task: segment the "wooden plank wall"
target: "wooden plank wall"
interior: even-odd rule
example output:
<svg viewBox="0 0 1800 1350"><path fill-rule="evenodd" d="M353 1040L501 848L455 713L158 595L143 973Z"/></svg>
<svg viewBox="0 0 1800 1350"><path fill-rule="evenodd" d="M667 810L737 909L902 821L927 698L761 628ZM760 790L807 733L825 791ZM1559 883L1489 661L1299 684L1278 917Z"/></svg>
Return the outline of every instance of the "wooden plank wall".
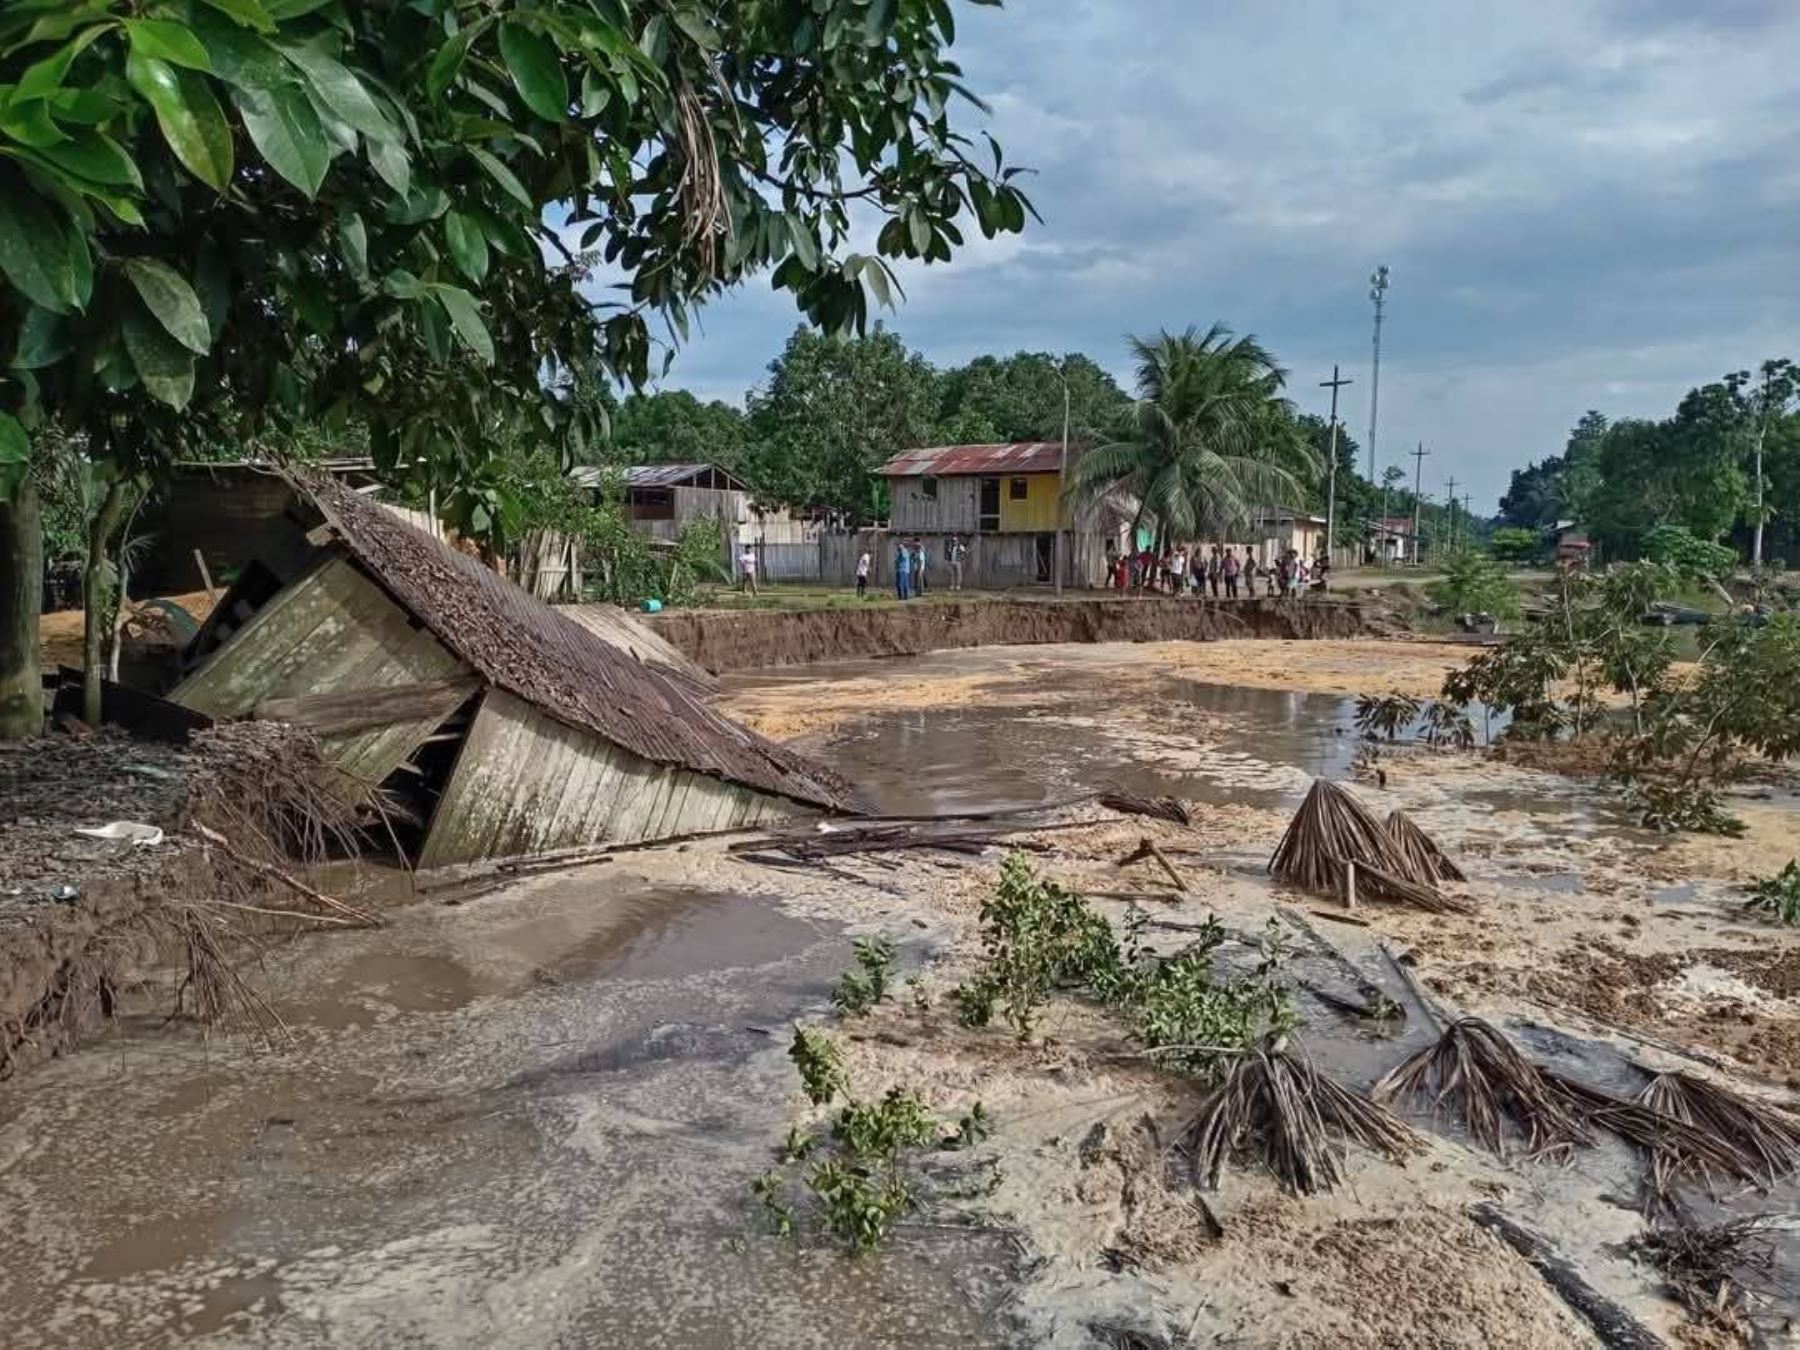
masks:
<svg viewBox="0 0 1800 1350"><path fill-rule="evenodd" d="M804 813L800 805L703 775L646 761L599 737L556 721L502 689L488 690L429 828L418 866L426 868L500 857L521 856L588 844L622 844L731 829Z"/></svg>
<svg viewBox="0 0 1800 1350"><path fill-rule="evenodd" d="M897 533L975 533L979 522L979 477L946 477L936 479L936 500L926 497L923 477L890 479L890 528Z"/></svg>
<svg viewBox="0 0 1800 1350"><path fill-rule="evenodd" d="M170 700L216 717L247 717L267 699L363 690L448 679L469 673L455 657L346 560L334 558L284 589L174 689ZM431 717L324 738L327 758L366 783L378 783L408 757L440 719Z"/></svg>

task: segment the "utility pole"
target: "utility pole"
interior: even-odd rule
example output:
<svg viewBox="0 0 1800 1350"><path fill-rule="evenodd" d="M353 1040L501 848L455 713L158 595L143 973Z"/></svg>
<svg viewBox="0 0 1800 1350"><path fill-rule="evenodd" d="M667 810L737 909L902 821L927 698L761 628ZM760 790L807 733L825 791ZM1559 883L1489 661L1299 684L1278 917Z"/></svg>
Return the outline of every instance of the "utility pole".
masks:
<svg viewBox="0 0 1800 1350"><path fill-rule="evenodd" d="M1413 454L1415 461L1415 506L1413 515L1412 562L1417 567L1420 559L1421 492L1422 482L1422 459L1432 453L1425 450L1421 441Z"/></svg>
<svg viewBox="0 0 1800 1350"><path fill-rule="evenodd" d="M1472 517L1470 506L1472 494L1465 493L1463 499L1464 546L1469 548L1472 538L1472 532L1470 528L1472 524Z"/></svg>
<svg viewBox="0 0 1800 1350"><path fill-rule="evenodd" d="M1456 547L1456 500L1455 491L1456 481L1452 475L1447 481L1447 516L1446 527L1447 537L1446 552L1453 552Z"/></svg>
<svg viewBox="0 0 1800 1350"><path fill-rule="evenodd" d="M1054 553L1055 595L1060 599L1063 592L1065 533L1063 526L1063 513L1067 496L1067 473L1070 413L1070 392L1067 377L1066 358L1056 367L1063 386L1064 400L1064 411L1058 487L1058 495Z"/></svg>
<svg viewBox="0 0 1800 1350"><path fill-rule="evenodd" d="M1369 432L1369 480L1372 486L1377 485L1377 442L1379 375L1382 331L1386 293L1389 287L1389 268L1383 263L1371 274L1369 295L1374 307L1374 319L1372 349L1373 356ZM1378 562L1385 563L1386 544L1385 493L1384 488L1382 516L1376 531Z"/></svg>
<svg viewBox="0 0 1800 1350"><path fill-rule="evenodd" d="M1332 379L1319 385L1331 389L1331 396L1328 480L1328 504L1326 538L1328 559L1334 546L1335 510L1335 478L1337 465L1338 429L1338 392L1341 387L1352 384L1353 380L1340 377L1338 364L1334 363Z"/></svg>

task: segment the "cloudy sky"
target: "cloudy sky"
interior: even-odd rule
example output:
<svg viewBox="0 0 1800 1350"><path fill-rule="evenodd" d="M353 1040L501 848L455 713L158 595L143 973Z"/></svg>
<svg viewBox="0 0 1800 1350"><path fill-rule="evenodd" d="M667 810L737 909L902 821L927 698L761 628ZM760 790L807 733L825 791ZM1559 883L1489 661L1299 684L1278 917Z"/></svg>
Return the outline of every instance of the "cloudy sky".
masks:
<svg viewBox="0 0 1800 1350"><path fill-rule="evenodd" d="M1334 360L1355 380L1344 419L1362 441L1368 432L1370 268L1393 269L1383 356L1378 444L1385 462L1424 441L1429 492L1452 473L1489 510L1514 466L1557 449L1582 410L1663 416L1688 387L1773 354L1800 355L1800 3L1784 0L1525 0L1503 5L1423 0L1283 0L1263 5L1194 0L1011 0L1002 11L959 5L958 57L993 109L986 123L1013 160L1038 170L1030 190L1046 222L1020 237L975 245L950 264L902 271L908 299L887 321L939 365L1016 349L1085 351L1124 377L1123 334L1220 321L1263 338L1290 369L1293 396L1317 410ZM739 402L798 319L790 301L758 282L714 305L664 384Z"/></svg>

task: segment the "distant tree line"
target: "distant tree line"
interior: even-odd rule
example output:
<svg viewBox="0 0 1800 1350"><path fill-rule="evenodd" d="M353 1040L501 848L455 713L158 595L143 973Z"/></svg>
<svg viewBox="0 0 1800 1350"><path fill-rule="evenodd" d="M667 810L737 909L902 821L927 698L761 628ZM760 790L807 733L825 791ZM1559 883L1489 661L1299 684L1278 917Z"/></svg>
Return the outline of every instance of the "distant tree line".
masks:
<svg viewBox="0 0 1800 1350"><path fill-rule="evenodd" d="M1067 379L1070 444L1081 447L1140 442L1133 425L1140 406L1090 354L1035 352L980 356L960 366L935 367L891 329L878 327L863 338L832 338L804 328L795 331L741 409L725 401L702 402L684 389L628 395L611 409L611 438L599 455L612 463L715 462L737 471L767 500L802 508L821 507L849 521L879 520L886 513L885 485L873 472L896 452L920 446L1060 439ZM1270 504L1323 513L1327 505L1329 432L1327 420L1276 400L1283 425L1263 427L1259 441L1273 456L1295 436L1311 451L1311 463L1290 479ZM1341 542L1353 539L1382 512L1383 490L1360 473L1358 441L1339 425L1336 493ZM1434 548L1448 544L1452 521L1444 505L1427 501L1421 511L1423 533ZM1410 521L1414 504L1410 486L1390 482L1386 514Z"/></svg>
<svg viewBox="0 0 1800 1350"><path fill-rule="evenodd" d="M1751 557L1759 514L1756 459L1760 447L1764 560L1800 561L1800 388L1792 362L1770 359L1753 372L1737 371L1690 391L1667 419L1608 419L1598 411L1588 411L1572 431L1563 452L1515 471L1499 506L1499 525L1537 532L1565 520L1584 525L1605 557L1628 559L1643 556L1650 538L1667 539L1669 530L1685 530L1697 541L1728 544L1741 558Z"/></svg>

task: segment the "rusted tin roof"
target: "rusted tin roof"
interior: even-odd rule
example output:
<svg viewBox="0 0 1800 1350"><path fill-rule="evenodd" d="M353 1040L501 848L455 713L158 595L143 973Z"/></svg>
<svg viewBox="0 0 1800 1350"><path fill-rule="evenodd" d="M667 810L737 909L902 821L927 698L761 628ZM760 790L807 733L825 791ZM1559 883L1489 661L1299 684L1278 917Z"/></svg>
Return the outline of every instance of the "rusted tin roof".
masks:
<svg viewBox="0 0 1800 1350"><path fill-rule="evenodd" d="M295 487L316 505L354 560L407 611L484 678L567 725L589 730L651 762L676 766L831 811L865 812L873 808L855 787L829 769L761 737L717 712L686 684L564 616L480 563L404 523L376 504L328 480L295 480Z"/></svg>
<svg viewBox="0 0 1800 1350"><path fill-rule="evenodd" d="M1063 449L1061 442L1034 442L948 446L908 450L890 460L877 471L880 476L893 477L931 476L936 477L976 475L995 476L1059 471Z"/></svg>
<svg viewBox="0 0 1800 1350"><path fill-rule="evenodd" d="M625 486L631 488L680 486L688 483L691 479L715 472L728 483L729 490L747 490L744 482L729 470L707 463L630 465L618 471ZM597 486L606 470L596 467L579 467L572 471L571 477L584 486Z"/></svg>

